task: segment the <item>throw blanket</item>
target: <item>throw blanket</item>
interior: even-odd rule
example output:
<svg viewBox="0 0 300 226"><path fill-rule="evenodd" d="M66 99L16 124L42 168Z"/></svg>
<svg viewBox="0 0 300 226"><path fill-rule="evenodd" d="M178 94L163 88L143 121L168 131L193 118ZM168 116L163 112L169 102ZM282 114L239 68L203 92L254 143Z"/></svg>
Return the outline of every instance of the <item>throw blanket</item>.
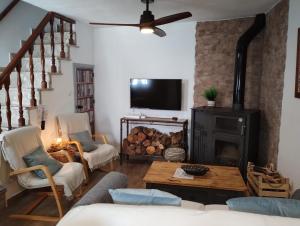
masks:
<svg viewBox="0 0 300 226"><path fill-rule="evenodd" d="M70 210L58 224L57 226L139 226L217 226L295 226L300 226L300 219L277 217L253 214L231 211L222 211L218 210L212 211L202 211L182 208L180 207L158 206L133 206L110 204L96 204L88 206L81 206Z"/></svg>

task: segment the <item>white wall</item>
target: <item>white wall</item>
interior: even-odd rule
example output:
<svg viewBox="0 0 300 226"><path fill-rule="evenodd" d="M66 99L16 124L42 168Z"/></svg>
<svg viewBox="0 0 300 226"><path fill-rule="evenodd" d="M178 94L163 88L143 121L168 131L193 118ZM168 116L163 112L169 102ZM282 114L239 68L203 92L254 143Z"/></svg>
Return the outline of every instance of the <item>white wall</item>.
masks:
<svg viewBox="0 0 300 226"><path fill-rule="evenodd" d="M280 140L279 146L278 167L282 175L289 177L292 181L295 189L300 188L300 115L300 99L296 99L294 96L295 82L296 65L297 37L298 29L300 26L300 16L299 12L300 8L300 0L290 0L289 22L288 27L287 54L283 94L282 113L281 121Z"/></svg>
<svg viewBox="0 0 300 226"><path fill-rule="evenodd" d="M31 28L35 28L41 21L44 16L45 16L47 12L39 8L24 2L20 1L4 19L0 23L0 45L1 49L0 54L0 67L3 67L7 65L9 61L9 52L17 52L20 48L20 40L26 40L29 36L31 32ZM0 11L5 8L5 7L9 1L5 0L5 4L1 3L0 7Z"/></svg>
<svg viewBox="0 0 300 226"><path fill-rule="evenodd" d="M97 131L108 133L113 141L119 144L120 118L131 113L143 113L148 116L167 117L175 116L181 118L190 118L190 109L193 105L194 67L195 69L195 29L196 23L192 22L169 24L163 28L167 33L167 37L162 38L152 35L144 35L140 33L138 29L124 27L96 28L94 34L95 83L96 117L96 127ZM153 78L176 79L183 79L183 111L134 110L130 110L130 95L129 84L130 78Z"/></svg>

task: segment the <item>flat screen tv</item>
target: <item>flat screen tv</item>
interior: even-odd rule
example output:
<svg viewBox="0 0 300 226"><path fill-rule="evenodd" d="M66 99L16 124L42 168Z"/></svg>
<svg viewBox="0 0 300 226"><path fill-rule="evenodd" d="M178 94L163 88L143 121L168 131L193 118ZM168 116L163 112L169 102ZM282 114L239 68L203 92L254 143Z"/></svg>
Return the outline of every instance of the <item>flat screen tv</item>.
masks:
<svg viewBox="0 0 300 226"><path fill-rule="evenodd" d="M170 110L181 110L182 83L182 79L130 79L130 96L131 108L145 108L149 109Z"/></svg>

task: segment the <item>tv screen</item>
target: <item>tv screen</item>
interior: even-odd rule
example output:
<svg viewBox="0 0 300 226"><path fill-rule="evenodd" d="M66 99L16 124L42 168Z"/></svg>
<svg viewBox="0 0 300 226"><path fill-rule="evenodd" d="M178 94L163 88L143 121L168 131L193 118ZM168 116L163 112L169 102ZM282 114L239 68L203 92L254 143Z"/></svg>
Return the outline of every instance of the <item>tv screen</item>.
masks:
<svg viewBox="0 0 300 226"><path fill-rule="evenodd" d="M181 110L181 100L182 80L178 79L130 79L130 92L131 108L146 108L150 109L171 110Z"/></svg>

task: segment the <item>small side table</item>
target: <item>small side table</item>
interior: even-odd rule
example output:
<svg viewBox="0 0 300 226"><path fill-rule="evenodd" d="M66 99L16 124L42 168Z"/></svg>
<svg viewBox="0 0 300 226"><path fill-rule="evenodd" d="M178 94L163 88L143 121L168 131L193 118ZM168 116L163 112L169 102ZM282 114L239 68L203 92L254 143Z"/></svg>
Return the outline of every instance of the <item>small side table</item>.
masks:
<svg viewBox="0 0 300 226"><path fill-rule="evenodd" d="M62 150L63 150L67 151L69 155L72 159L72 161L75 161L76 159L76 148L75 148L72 146L67 144L65 145L61 144L61 145L52 144L47 150L48 153L51 154L52 157L59 161L63 163L67 163L68 161L67 157L63 154L58 152Z"/></svg>
<svg viewBox="0 0 300 226"><path fill-rule="evenodd" d="M5 188L1 186L0 187L0 210L1 210L7 207L6 192L6 188Z"/></svg>

